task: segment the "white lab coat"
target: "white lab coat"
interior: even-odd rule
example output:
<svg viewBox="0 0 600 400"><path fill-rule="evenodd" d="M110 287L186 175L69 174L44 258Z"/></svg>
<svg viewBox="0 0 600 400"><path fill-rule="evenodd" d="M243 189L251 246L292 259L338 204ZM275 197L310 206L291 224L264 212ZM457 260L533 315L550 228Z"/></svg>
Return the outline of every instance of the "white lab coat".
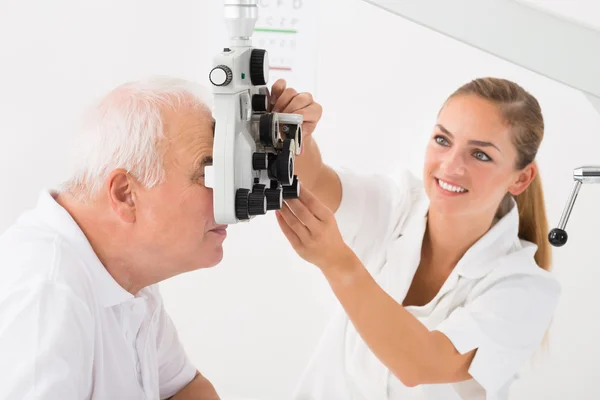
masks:
<svg viewBox="0 0 600 400"><path fill-rule="evenodd" d="M435 400L474 399L503 400L508 398L509 387L526 361L540 345L558 302L560 287L552 275L535 264L534 257L537 245L518 239L518 211L514 200L512 209L466 252L433 300L423 307L405 307L430 330L437 330L445 334L461 354L479 348L469 370L474 379L456 384L425 384L413 388L405 387L372 353L358 334L339 304L301 380L294 398L298 400ZM336 217L342 235L383 289L399 303L403 302L419 263L429 201L420 180L406 172L395 181L383 176L360 176L345 170L338 170L344 192Z"/></svg>

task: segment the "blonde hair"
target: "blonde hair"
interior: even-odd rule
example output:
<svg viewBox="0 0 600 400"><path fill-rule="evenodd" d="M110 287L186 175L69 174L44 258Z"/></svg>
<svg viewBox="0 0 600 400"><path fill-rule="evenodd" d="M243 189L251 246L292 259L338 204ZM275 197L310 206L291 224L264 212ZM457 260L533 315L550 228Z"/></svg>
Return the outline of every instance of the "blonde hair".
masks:
<svg viewBox="0 0 600 400"><path fill-rule="evenodd" d="M510 126L513 134L513 142L518 154L515 169L520 170L533 163L544 135L544 122L540 105L536 99L519 85L509 80L488 77L474 80L462 86L451 95L449 99L459 95L476 95L497 105L505 122ZM519 237L536 244L538 248L535 255L535 260L540 268L550 271L552 253L547 238L548 225L541 179L538 172L533 180L524 192L516 196L516 201L519 212Z"/></svg>

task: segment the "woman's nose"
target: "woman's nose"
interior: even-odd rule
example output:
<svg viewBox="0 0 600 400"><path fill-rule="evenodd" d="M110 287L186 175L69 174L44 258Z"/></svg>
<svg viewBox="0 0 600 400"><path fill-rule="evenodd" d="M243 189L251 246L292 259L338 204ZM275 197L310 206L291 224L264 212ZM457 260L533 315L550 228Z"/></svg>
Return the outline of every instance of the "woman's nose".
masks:
<svg viewBox="0 0 600 400"><path fill-rule="evenodd" d="M447 153L446 158L442 161L441 166L442 171L446 174L451 175L464 175L466 169L465 162L463 155L456 151L452 151L454 152Z"/></svg>

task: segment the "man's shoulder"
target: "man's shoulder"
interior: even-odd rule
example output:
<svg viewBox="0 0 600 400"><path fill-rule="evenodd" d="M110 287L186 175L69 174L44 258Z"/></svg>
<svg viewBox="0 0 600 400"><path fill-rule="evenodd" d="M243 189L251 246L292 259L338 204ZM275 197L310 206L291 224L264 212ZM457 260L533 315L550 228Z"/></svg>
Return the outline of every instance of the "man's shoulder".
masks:
<svg viewBox="0 0 600 400"><path fill-rule="evenodd" d="M75 295L88 304L91 300L91 292L92 278L84 262L78 255L73 246L57 232L48 227L36 222L31 215L25 215L5 231L0 237L0 292L6 293L19 288L39 286L42 282L52 284L71 290Z"/></svg>

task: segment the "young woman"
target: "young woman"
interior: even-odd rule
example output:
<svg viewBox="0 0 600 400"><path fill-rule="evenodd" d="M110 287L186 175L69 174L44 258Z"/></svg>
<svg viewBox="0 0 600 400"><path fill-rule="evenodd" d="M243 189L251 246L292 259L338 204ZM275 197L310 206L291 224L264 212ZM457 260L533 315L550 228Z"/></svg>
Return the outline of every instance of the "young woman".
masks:
<svg viewBox="0 0 600 400"><path fill-rule="evenodd" d="M517 84L503 79L483 78L464 85L449 97L440 111L426 151L422 180L406 173L394 180L384 176L363 176L344 170L336 171L324 164L315 141L309 135L304 142L304 154L297 159L297 172L303 185L299 199L290 201L276 214L281 229L297 253L322 271L339 301L340 309L328 327L302 379L295 398L317 400L366 399L507 399L511 382L543 340L557 305L561 288L549 272L551 253L547 240L547 225L542 187L535 160L544 132L542 113L537 100ZM312 100L311 96L287 89L281 80L273 88L274 112L301 112Z"/></svg>

